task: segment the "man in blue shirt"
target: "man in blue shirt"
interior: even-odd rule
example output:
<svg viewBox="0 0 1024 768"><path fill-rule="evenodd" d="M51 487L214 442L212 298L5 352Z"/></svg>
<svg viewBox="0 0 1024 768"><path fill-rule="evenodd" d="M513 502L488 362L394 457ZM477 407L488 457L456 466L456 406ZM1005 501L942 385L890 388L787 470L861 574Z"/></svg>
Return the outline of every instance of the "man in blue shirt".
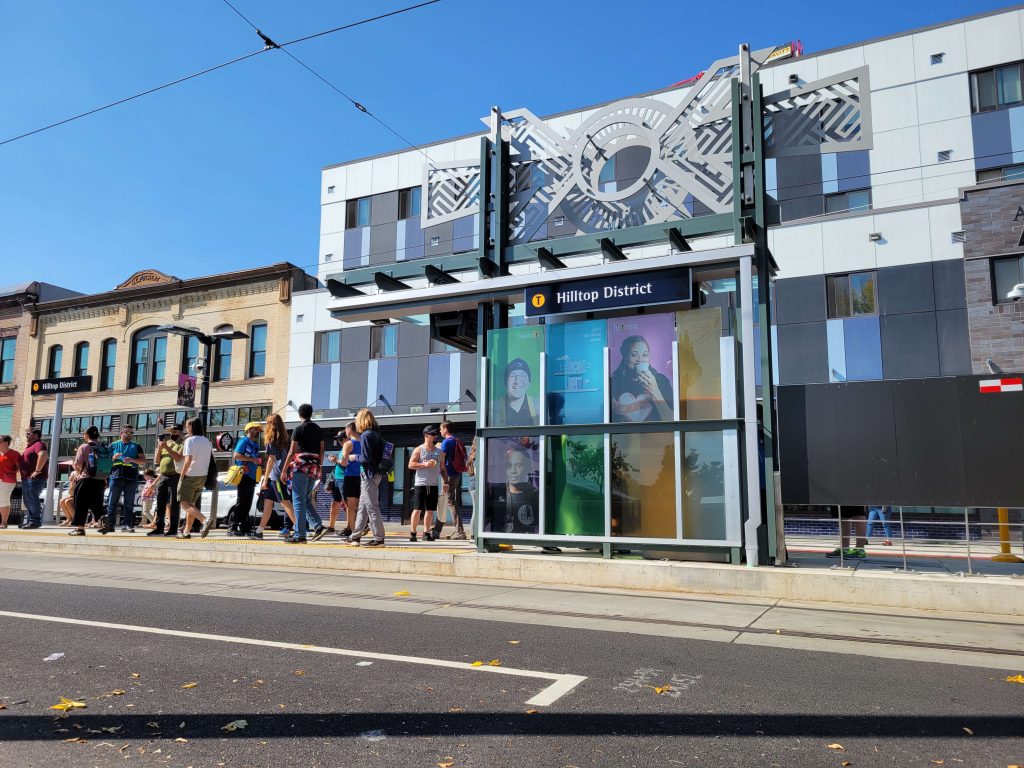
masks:
<svg viewBox="0 0 1024 768"><path fill-rule="evenodd" d="M443 438L440 447L445 456L445 467L448 478L448 505L454 516L456 531L448 538L465 540L467 538L458 508L458 503L461 493L461 474L465 471L466 451L459 438L455 436L453 423L445 419L440 425L440 431ZM443 521L436 519L432 529L434 539L438 539L443 527Z"/></svg>
<svg viewBox="0 0 1024 768"><path fill-rule="evenodd" d="M254 493L257 483L257 468L262 462L259 456L259 436L262 431L262 424L258 422L251 422L245 425L245 435L234 447L233 458L235 465L243 467L243 474L237 488L236 502L228 511L228 536L247 536L251 528L251 519L250 515Z"/></svg>
<svg viewBox="0 0 1024 768"><path fill-rule="evenodd" d="M99 529L101 534L109 533L115 530L117 505L122 502L121 531L134 532L134 511L140 468L146 465L147 461L142 446L132 440L134 432L133 427L128 426L121 430L120 439L110 446L112 457L112 467L109 479L109 493L107 503L107 515L105 525Z"/></svg>

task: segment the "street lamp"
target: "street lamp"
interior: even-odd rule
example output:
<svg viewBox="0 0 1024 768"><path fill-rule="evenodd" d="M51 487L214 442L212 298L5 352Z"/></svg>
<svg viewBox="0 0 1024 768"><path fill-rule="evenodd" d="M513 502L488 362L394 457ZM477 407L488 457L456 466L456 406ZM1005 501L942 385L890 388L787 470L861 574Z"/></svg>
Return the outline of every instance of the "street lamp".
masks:
<svg viewBox="0 0 1024 768"><path fill-rule="evenodd" d="M197 329L174 324L167 324L159 327L158 330L174 335L185 337L195 337L203 347L202 372L202 382L200 388L200 399L199 410L204 426L208 426L209 394L209 387L212 365L212 352L214 344L222 340L249 339L248 333L236 330L230 325L221 326L216 330L208 334L202 332Z"/></svg>

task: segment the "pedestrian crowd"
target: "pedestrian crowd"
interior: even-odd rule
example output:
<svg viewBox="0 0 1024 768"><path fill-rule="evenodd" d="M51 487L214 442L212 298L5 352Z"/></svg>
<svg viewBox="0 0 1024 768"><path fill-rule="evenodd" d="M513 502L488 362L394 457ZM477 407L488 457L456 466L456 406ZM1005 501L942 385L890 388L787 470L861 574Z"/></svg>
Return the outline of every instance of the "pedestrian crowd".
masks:
<svg viewBox="0 0 1024 768"><path fill-rule="evenodd" d="M277 503L287 514L279 535L288 543L301 544L333 534L352 546L380 547L386 542L380 499L381 482L394 472L395 447L383 437L373 413L364 407L335 439L341 447L337 453L324 454L329 435L312 420L313 407L305 403L298 408L300 422L289 435L280 416L272 413L266 421L246 423L243 436L233 447L226 482L236 488L236 498L228 513L228 535L262 540ZM98 427L89 425L75 454L66 497L58 504L70 536L84 536L90 526L103 535L115 531L120 508L120 531L135 532L135 503L137 494L142 506L141 525L153 536L205 538L215 523L214 514L204 515L201 501L203 490L213 490L219 481L213 447L200 417L169 426L156 444L152 465L129 425L110 446L101 442ZM414 475L410 541L416 542L421 518L424 542L438 540L446 523L455 526L451 539L468 539L458 510L463 474L475 481L476 440L467 451L450 421L423 429L423 442L412 450L407 467ZM0 528L7 528L13 491L20 475L25 513L21 528L32 529L42 527L42 495L47 483L48 451L39 429L26 431L26 450L17 452L10 436L0 435ZM326 526L318 514L315 500L321 485L330 492L332 501ZM261 517L253 529L251 514L254 497ZM335 528L344 509L344 527Z"/></svg>

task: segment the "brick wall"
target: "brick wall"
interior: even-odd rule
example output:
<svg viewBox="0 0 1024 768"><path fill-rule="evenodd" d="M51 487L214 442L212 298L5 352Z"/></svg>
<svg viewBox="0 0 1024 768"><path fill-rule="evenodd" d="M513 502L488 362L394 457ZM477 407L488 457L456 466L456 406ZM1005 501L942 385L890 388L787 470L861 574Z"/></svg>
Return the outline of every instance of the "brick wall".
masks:
<svg viewBox="0 0 1024 768"><path fill-rule="evenodd" d="M964 246L966 287L972 370L976 375L989 373L985 360L990 358L1005 371L1024 371L1024 302L1009 304L994 304L991 258L1024 253L1024 247L1018 246L1024 226L1024 216L1017 216L1024 203L1024 183L1005 182L965 189L961 201L961 218L966 238Z"/></svg>

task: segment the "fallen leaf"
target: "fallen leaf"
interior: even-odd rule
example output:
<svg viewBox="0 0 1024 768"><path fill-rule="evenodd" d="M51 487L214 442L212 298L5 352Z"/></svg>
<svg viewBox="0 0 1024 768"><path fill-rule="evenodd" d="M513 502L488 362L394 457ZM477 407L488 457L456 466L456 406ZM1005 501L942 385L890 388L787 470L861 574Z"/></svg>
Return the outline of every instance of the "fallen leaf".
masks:
<svg viewBox="0 0 1024 768"><path fill-rule="evenodd" d="M842 761L840 766L851 766L853 765L852 761Z"/></svg>
<svg viewBox="0 0 1024 768"><path fill-rule="evenodd" d="M445 757L442 762L437 763L438 768L451 768L454 764L455 760L449 757Z"/></svg>
<svg viewBox="0 0 1024 768"><path fill-rule="evenodd" d="M59 703L50 706L50 709L66 712L72 709L82 708L86 708L86 703L69 699L62 696Z"/></svg>
<svg viewBox="0 0 1024 768"><path fill-rule="evenodd" d="M461 707L453 707L449 708L449 713L456 713L463 712L465 708Z"/></svg>
<svg viewBox="0 0 1024 768"><path fill-rule="evenodd" d="M356 663L356 666L369 666L373 664L373 662L371 661L361 661Z"/></svg>
<svg viewBox="0 0 1024 768"><path fill-rule="evenodd" d="M296 676L302 676L306 675L305 670L299 669L293 671Z"/></svg>
<svg viewBox="0 0 1024 768"><path fill-rule="evenodd" d="M181 737L176 737L174 741L178 743L188 743L188 739Z"/></svg>
<svg viewBox="0 0 1024 768"><path fill-rule="evenodd" d="M471 663L470 666L475 667L479 667L484 665L484 662L479 660Z"/></svg>
<svg viewBox="0 0 1024 768"><path fill-rule="evenodd" d="M141 677L140 673L134 672L130 674L133 679L137 679Z"/></svg>
<svg viewBox="0 0 1024 768"><path fill-rule="evenodd" d="M238 730L243 729L247 727L247 721L243 719L239 719L231 722L222 727L221 730L232 732Z"/></svg>
<svg viewBox="0 0 1024 768"><path fill-rule="evenodd" d="M1024 684L1024 674L1018 674L1014 676L1008 676L1006 679L1007 682L1011 682L1015 683ZM1007 768L1014 768L1012 765Z"/></svg>
<svg viewBox="0 0 1024 768"><path fill-rule="evenodd" d="M659 695L663 694L668 691L672 690L672 686L670 684L666 684L666 685L658 687L653 687L654 692Z"/></svg>
<svg viewBox="0 0 1024 768"><path fill-rule="evenodd" d="M0 710L4 710L8 708L7 707L5 704L1 703L0 704Z"/></svg>
<svg viewBox="0 0 1024 768"><path fill-rule="evenodd" d="M253 683L252 688L257 688L265 684L265 681L261 679L258 679Z"/></svg>
<svg viewBox="0 0 1024 768"><path fill-rule="evenodd" d="M57 660L64 657L66 653L60 652L56 652L51 654L43 659L44 662L49 662Z"/></svg>
<svg viewBox="0 0 1024 768"><path fill-rule="evenodd" d="M943 765L945 764L945 760L941 759L935 760L937 759L934 759L930 761L932 764L939 765Z"/></svg>
<svg viewBox="0 0 1024 768"><path fill-rule="evenodd" d="M123 753L130 747L130 743L126 743L125 745L121 747L118 751L121 753Z"/></svg>
<svg viewBox="0 0 1024 768"><path fill-rule="evenodd" d="M154 721L150 721L146 723L147 726L152 728L156 728L160 727L158 722Z"/></svg>
<svg viewBox="0 0 1024 768"><path fill-rule="evenodd" d="M489 666L491 666L496 667L501 666L501 661L497 659L494 659L489 662Z"/></svg>
<svg viewBox="0 0 1024 768"><path fill-rule="evenodd" d="M407 591L402 590L404 591L397 591L393 593L393 596L400 597L409 596L411 592Z"/></svg>
<svg viewBox="0 0 1024 768"><path fill-rule="evenodd" d="M198 682L191 682L184 684L180 687L183 689L189 689L194 688L198 686Z"/></svg>
<svg viewBox="0 0 1024 768"><path fill-rule="evenodd" d="M835 743L827 745L828 749L839 751L844 751L845 748L840 744Z"/></svg>
<svg viewBox="0 0 1024 768"><path fill-rule="evenodd" d="M518 640L509 640L508 643L514 645L519 644L522 642Z"/></svg>
<svg viewBox="0 0 1024 768"><path fill-rule="evenodd" d="M531 715L535 714L539 711L535 709L529 709L531 710L526 710L526 714Z"/></svg>
<svg viewBox="0 0 1024 768"><path fill-rule="evenodd" d="M973 730L967 727L963 727L962 729L966 734L971 736L975 735Z"/></svg>
<svg viewBox="0 0 1024 768"><path fill-rule="evenodd" d="M63 743L87 743L87 739L80 737L74 737L67 739L63 740Z"/></svg>

